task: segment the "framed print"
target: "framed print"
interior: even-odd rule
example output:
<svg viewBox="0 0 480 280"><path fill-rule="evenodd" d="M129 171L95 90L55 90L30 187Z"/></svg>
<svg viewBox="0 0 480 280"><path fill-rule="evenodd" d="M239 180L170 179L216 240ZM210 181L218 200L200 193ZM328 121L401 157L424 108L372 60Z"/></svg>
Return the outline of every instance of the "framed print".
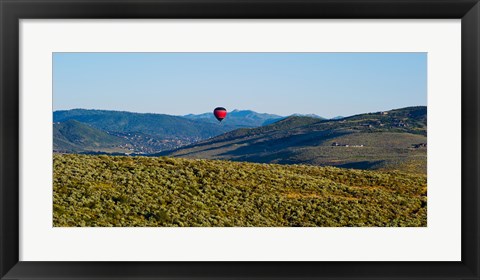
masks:
<svg viewBox="0 0 480 280"><path fill-rule="evenodd" d="M414 279L479 279L478 227L478 158L479 5L477 1L305 1L146 1L3 1L1 5L1 199L0 278L7 279L81 278L86 279L115 278L211 278Z"/></svg>

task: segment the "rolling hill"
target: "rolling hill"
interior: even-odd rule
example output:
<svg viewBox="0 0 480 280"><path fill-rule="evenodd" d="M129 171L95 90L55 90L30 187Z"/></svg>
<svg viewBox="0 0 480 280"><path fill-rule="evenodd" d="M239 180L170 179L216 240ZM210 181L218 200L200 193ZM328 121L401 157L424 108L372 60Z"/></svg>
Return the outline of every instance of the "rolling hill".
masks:
<svg viewBox="0 0 480 280"><path fill-rule="evenodd" d="M75 120L69 120L61 123L54 123L53 128L53 148L55 152L95 152L99 151L112 152L128 152L128 142L124 139L110 134L82 123Z"/></svg>
<svg viewBox="0 0 480 280"><path fill-rule="evenodd" d="M60 227L229 227L427 227L427 179L425 175L408 174L400 172L385 172L356 170L302 165L285 165L209 160L197 160L161 157L94 156L88 155L58 154L53 157L53 227Z"/></svg>
<svg viewBox="0 0 480 280"><path fill-rule="evenodd" d="M190 139L194 141L214 136L228 131L228 129L221 125L202 122L197 122L181 117L162 114L137 113L117 111L97 110L74 109L65 111L55 111L53 116L54 122L61 122L72 119L80 122L88 124L93 127L106 131L120 133L140 133L159 137L167 139L177 138L178 139Z"/></svg>
<svg viewBox="0 0 480 280"><path fill-rule="evenodd" d="M426 173L427 113L427 108L423 106L405 108L383 112L363 114L335 120L321 120L314 118L292 116L269 125L248 129L238 129L195 144L158 154L177 157L214 159L268 163L326 165L351 168L368 169L397 169L417 173Z"/></svg>
<svg viewBox="0 0 480 280"><path fill-rule="evenodd" d="M145 154L158 152L173 149L216 136L242 127L257 127L269 121L279 120L280 116L268 114L261 114L247 110L232 112L221 124L214 118L212 112L200 115L189 115L185 117L160 114L147 114L117 111L99 110L74 109L53 112L53 123L63 123L73 120L85 124L92 129L96 129L111 136L110 139L105 138L87 139L94 134L85 133L83 142L72 142L68 139L60 138L56 139L55 151L80 152L92 151L92 147L96 151L110 153L112 137L116 136L122 144L127 145L125 149L117 150L123 152ZM81 129L79 125L70 127L70 134L80 135L84 132L80 131L74 132L75 127ZM89 146L89 142L97 142L93 147ZM55 139L59 134L54 134ZM102 139L107 142L102 143Z"/></svg>

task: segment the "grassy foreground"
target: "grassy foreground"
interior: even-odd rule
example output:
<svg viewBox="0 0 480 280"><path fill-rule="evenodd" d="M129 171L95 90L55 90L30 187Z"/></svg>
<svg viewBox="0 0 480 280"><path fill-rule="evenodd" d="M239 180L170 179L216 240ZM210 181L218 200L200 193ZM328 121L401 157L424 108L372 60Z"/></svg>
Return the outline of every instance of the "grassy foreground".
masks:
<svg viewBox="0 0 480 280"><path fill-rule="evenodd" d="M54 154L53 224L57 227L90 226L116 226L120 227L143 226L151 227L166 226L211 227L239 226L274 227L297 226L311 227L318 226L331 227L354 226L401 226L418 227L427 225L427 181L425 175L416 175L397 172L380 172L300 165L261 164L211 160L197 160L160 157L156 158L142 157L69 155Z"/></svg>

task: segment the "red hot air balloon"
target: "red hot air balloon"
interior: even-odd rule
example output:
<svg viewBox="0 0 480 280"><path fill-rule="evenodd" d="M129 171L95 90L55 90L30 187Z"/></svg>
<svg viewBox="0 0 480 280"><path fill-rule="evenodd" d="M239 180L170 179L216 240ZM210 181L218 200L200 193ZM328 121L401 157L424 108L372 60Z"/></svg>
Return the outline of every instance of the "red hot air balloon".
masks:
<svg viewBox="0 0 480 280"><path fill-rule="evenodd" d="M221 122L226 116L227 114L227 110L225 108L221 107L216 107L218 108L215 108L213 112L215 117L217 118L217 120Z"/></svg>

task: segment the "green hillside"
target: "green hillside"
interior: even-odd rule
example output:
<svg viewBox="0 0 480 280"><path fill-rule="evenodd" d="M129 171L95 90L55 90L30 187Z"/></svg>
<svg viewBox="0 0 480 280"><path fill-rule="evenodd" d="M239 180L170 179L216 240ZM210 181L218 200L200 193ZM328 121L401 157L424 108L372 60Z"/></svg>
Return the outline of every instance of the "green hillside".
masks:
<svg viewBox="0 0 480 280"><path fill-rule="evenodd" d="M125 152L143 154L156 153L161 151L174 149L204 139L226 132L233 129L221 125L194 121L180 117L160 114L145 114L117 111L74 109L73 110L55 111L53 117L55 123L63 123L69 121L76 121L102 131L116 137L120 138L126 146ZM55 133L54 138L59 145L64 150L68 148L68 152L83 152L91 148L74 145L70 146L61 139L56 139ZM119 152L101 148L110 146L108 142L100 144L96 151L107 152L105 153ZM75 134L80 134L83 132L79 131ZM86 140L89 135L85 135Z"/></svg>
<svg viewBox="0 0 480 280"><path fill-rule="evenodd" d="M114 226L118 227L141 226L166 226L207 227L211 226L262 227L277 227L298 226L307 227L380 226L423 227L427 225L427 187L426 176L394 172L380 172L300 165L257 164L253 163L210 160L196 160L160 157L143 157L68 155L56 154L54 158L53 223L55 227L88 226Z"/></svg>
<svg viewBox="0 0 480 280"><path fill-rule="evenodd" d="M401 170L416 173L426 174L427 112L426 107L410 107L383 112L364 114L336 120L322 120L306 117L291 117L266 126L256 128L235 130L193 145L159 154L177 157L215 159L268 163L325 165L333 166L364 169L376 169Z"/></svg>
<svg viewBox="0 0 480 280"><path fill-rule="evenodd" d="M150 114L103 110L72 109L53 112L54 123L59 123L74 120L123 139L128 146L128 153L150 154L173 149L190 144L240 128L260 126L269 121L278 120L280 116L268 114L262 114L251 111L241 111L231 112L227 118L221 124L215 119L212 113L197 115L189 115L184 117L161 114ZM83 152L85 147L74 145L61 139L55 139L61 149L71 152ZM98 143L98 148L102 152L113 152L109 149L102 149L103 146L109 147L110 143Z"/></svg>
<svg viewBox="0 0 480 280"><path fill-rule="evenodd" d="M120 133L140 133L167 138L182 138L196 140L202 139L214 136L229 130L217 124L215 125L209 123L197 122L181 117L162 114L148 114L117 111L97 110L74 109L65 111L54 111L54 122L63 122L67 120L76 120L80 122L88 124L96 128L106 131Z"/></svg>
<svg viewBox="0 0 480 280"><path fill-rule="evenodd" d="M79 122L74 120L70 120L60 123L54 123L53 128L53 150L56 152L94 152L102 150L102 151L117 152L124 152L128 151L126 146L128 142L121 138Z"/></svg>

